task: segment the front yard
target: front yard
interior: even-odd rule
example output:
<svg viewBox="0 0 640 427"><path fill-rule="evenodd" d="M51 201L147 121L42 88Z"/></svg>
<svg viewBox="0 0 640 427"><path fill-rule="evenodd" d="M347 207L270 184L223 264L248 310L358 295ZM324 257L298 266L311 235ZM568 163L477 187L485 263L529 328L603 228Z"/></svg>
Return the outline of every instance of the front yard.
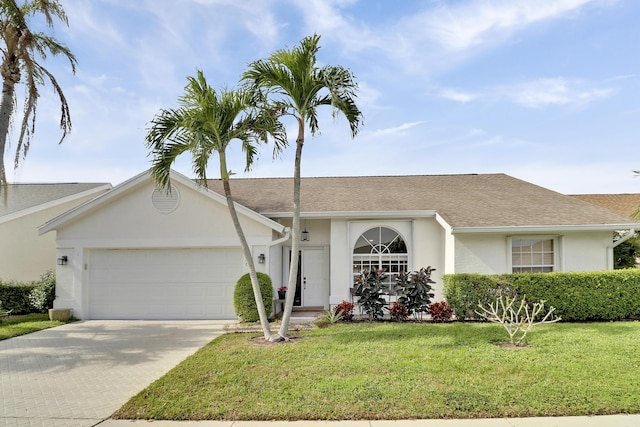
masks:
<svg viewBox="0 0 640 427"><path fill-rule="evenodd" d="M49 320L48 314L26 314L28 315L12 316L8 317L0 323L0 340L6 339L21 335L27 334L41 330L61 325L64 322L52 321Z"/></svg>
<svg viewBox="0 0 640 427"><path fill-rule="evenodd" d="M507 337L500 325L473 323L429 324L371 323L338 324L329 328L295 332L300 338L291 343L266 345L251 339L259 334L229 334L216 339L133 398L114 415L117 419L226 420L373 419L510 417L640 413L640 322L617 322L613 323L564 323L541 326L529 335L529 348L504 348L495 344Z"/></svg>

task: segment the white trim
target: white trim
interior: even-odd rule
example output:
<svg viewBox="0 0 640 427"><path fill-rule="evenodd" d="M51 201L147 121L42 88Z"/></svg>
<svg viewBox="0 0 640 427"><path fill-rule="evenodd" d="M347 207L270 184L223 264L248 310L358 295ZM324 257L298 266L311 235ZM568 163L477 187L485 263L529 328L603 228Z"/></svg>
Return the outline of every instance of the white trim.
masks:
<svg viewBox="0 0 640 427"><path fill-rule="evenodd" d="M63 204L70 202L77 199L90 196L96 194L104 193L112 189L112 184L105 184L67 196L20 210L0 217L0 223L8 222L18 218L39 212Z"/></svg>
<svg viewBox="0 0 640 427"><path fill-rule="evenodd" d="M389 219L393 218L402 219L417 217L436 217L437 212L433 210L409 210L405 211L337 211L315 212L301 212L301 218L326 219L342 218L365 219ZM270 218L292 218L292 212L265 212L261 214Z"/></svg>
<svg viewBox="0 0 640 427"><path fill-rule="evenodd" d="M551 233L575 231L611 231L632 229L638 227L638 224L629 223L627 224L596 224L574 225L529 226L508 226L486 227L452 227L451 234L491 233Z"/></svg>
<svg viewBox="0 0 640 427"><path fill-rule="evenodd" d="M51 220L39 227L39 234L41 235L65 225L68 222L81 215L93 210L126 192L152 179L150 169L117 186L111 190L94 199L75 208ZM171 180L176 181L187 187L199 192L204 195L217 202L227 206L226 197L199 185L192 180L181 174L175 171L171 170ZM234 203L238 212L280 233L284 232L286 227L238 203Z"/></svg>

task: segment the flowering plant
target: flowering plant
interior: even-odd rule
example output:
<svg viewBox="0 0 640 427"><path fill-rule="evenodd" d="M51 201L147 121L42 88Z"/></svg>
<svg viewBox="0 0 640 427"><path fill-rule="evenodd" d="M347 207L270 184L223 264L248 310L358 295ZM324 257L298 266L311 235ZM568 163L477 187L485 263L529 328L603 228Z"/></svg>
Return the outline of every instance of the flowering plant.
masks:
<svg viewBox="0 0 640 427"><path fill-rule="evenodd" d="M278 288L278 292L285 292L287 291L287 287L283 286Z"/></svg>

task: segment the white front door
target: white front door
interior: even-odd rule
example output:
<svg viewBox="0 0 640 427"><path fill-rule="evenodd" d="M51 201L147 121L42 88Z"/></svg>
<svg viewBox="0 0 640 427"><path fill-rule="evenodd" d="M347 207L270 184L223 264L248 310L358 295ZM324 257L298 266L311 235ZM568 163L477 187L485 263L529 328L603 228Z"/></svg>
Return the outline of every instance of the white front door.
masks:
<svg viewBox="0 0 640 427"><path fill-rule="evenodd" d="M302 267L301 271L302 299L302 305L307 307L318 306L328 308L329 294L328 271L324 248L315 248L311 249L302 249Z"/></svg>

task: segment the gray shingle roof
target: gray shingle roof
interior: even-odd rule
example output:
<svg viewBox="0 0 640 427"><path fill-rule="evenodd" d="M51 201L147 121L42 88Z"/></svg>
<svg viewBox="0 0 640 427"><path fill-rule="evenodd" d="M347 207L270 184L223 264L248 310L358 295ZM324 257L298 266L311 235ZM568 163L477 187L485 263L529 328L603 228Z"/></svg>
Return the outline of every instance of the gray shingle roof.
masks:
<svg viewBox="0 0 640 427"><path fill-rule="evenodd" d="M8 184L5 197L5 188L0 189L0 217L27 209L70 196L105 185L110 185L107 183L56 183L48 184Z"/></svg>
<svg viewBox="0 0 640 427"><path fill-rule="evenodd" d="M628 193L626 194L590 194L572 195L572 197L603 207L628 217L633 218L640 212L640 193Z"/></svg>
<svg viewBox="0 0 640 427"><path fill-rule="evenodd" d="M527 226L625 224L632 222L628 217L577 199L549 190L504 174L468 174L464 175L437 175L301 178L301 209L303 213L432 210L436 210L452 227L494 227ZM237 202L262 214L292 212L293 178L243 178L231 180L232 193ZM223 194L221 180L211 180L207 183L210 189Z"/></svg>

